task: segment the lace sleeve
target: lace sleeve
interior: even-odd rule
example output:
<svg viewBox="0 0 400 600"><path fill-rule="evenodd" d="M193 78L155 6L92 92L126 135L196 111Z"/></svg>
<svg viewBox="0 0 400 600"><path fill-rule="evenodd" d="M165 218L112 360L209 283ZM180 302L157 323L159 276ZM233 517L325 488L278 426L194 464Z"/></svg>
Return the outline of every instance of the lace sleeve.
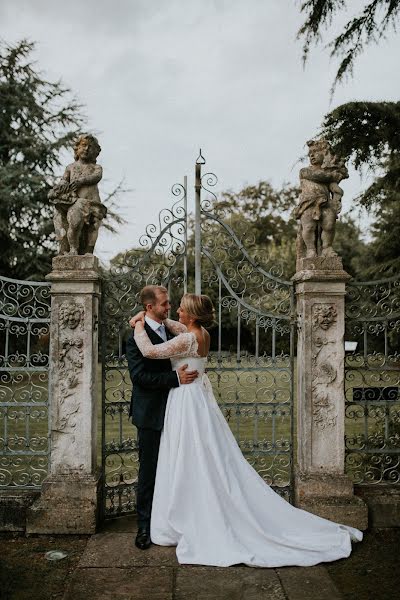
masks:
<svg viewBox="0 0 400 600"><path fill-rule="evenodd" d="M198 344L196 337L193 333L183 333L168 341L158 344L153 345L145 330L138 332L136 328L134 334L136 343L140 351L145 357L155 359L163 359L184 356L196 356Z"/></svg>
<svg viewBox="0 0 400 600"><path fill-rule="evenodd" d="M177 321L170 319L165 319L164 322L165 327L172 333L175 335L177 335L181 333L186 333L187 331L187 327L183 324Z"/></svg>

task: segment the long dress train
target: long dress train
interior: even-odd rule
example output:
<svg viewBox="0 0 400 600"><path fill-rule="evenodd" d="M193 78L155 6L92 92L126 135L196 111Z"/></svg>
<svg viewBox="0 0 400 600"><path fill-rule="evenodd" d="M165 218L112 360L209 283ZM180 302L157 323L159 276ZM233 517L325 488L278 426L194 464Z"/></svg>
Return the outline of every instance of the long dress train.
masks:
<svg viewBox="0 0 400 600"><path fill-rule="evenodd" d="M159 453L151 520L151 539L156 545L175 546L179 563L221 566L228 566L240 563L256 567L309 566L346 557L351 553L351 541L360 541L363 535L359 530L332 522L292 506L271 489L245 459L215 399L210 382L204 373L206 359L193 356L198 351L194 336L188 333L179 335L171 341L153 347L145 332L134 335L140 350L154 356L154 350L149 350L148 344L159 352L180 354L181 358L172 358L173 369L185 364L199 371L199 377L194 383L172 389L169 394ZM181 351L177 351L179 337L183 340L186 335Z"/></svg>

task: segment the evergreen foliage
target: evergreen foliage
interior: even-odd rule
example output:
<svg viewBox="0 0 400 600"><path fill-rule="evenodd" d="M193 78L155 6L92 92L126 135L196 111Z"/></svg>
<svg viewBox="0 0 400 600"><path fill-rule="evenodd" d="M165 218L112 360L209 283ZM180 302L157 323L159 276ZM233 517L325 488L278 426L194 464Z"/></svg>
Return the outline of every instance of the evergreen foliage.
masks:
<svg viewBox="0 0 400 600"><path fill-rule="evenodd" d="M395 275L400 273L400 135L400 102L351 102L338 107L325 117L322 128L322 136L330 140L336 152L353 163L356 168L368 167L376 176L366 190L359 195L358 202L372 211L374 218L372 229L373 240L370 246L370 263L367 274L379 277L387 275Z"/></svg>
<svg viewBox="0 0 400 600"><path fill-rule="evenodd" d="M365 47L372 42L377 43L387 32L389 28L396 29L397 20L400 15L400 0L364 0L364 7L359 13L349 19L341 32L328 45L331 57L342 57L338 68L333 86L342 81L348 74L352 74L355 60L363 51ZM300 9L305 15L305 20L298 32L298 37L304 39L303 52L303 61L307 60L311 46L320 42L322 37L321 32L330 26L335 15L341 11L351 8L351 0L306 0L301 3Z"/></svg>
<svg viewBox="0 0 400 600"><path fill-rule="evenodd" d="M0 247L0 271L1 275L22 279L42 279L50 270L52 256L55 250L55 242L52 223L52 210L48 204L47 193L54 180L53 175L55 169L60 166L60 152L71 145L74 138L79 132L83 122L81 107L71 95L70 91L59 82L48 82L43 78L30 58L35 44L24 40L13 46L0 43Z"/></svg>

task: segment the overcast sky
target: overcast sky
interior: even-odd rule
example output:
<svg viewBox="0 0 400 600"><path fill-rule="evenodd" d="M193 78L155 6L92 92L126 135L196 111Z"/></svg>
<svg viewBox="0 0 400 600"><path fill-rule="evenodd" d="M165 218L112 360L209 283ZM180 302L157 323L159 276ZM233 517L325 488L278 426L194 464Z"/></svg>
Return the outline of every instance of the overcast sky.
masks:
<svg viewBox="0 0 400 600"><path fill-rule="evenodd" d="M120 198L120 212L128 222L115 237L101 231L96 252L104 261L136 244L147 223L156 221L159 210L172 203L171 185L188 175L190 199L193 198L193 165L201 147L209 168L219 176L218 190L237 189L265 178L278 188L285 181L297 183L299 165L294 164L304 152L304 143L317 132L324 115L338 105L351 100L399 100L399 76L400 36L391 34L377 46L370 46L357 62L353 79L338 88L330 105L330 89L337 65L322 47L313 51L304 70L301 59L301 43L295 38L302 19L299 10L300 1L292 0L61 0L0 0L1 37L11 44L24 37L37 41L36 60L48 79L62 79L86 107L90 130L97 132L102 149L99 162L104 168L103 196L122 178L132 191ZM345 211L351 204L351 200L365 183L352 171L350 180L343 182ZM344 21L345 15L340 15L325 39L329 41ZM351 0L354 9L365 3Z"/></svg>

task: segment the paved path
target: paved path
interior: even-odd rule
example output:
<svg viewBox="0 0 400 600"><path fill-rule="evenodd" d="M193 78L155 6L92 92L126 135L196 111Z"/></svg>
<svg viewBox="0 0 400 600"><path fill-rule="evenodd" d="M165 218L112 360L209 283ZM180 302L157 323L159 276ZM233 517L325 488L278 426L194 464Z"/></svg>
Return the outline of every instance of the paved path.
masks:
<svg viewBox="0 0 400 600"><path fill-rule="evenodd" d="M139 551L133 544L136 528L135 520L124 519L114 522L102 532L91 537L76 570L71 576L63 600L221 600L338 600L342 598L323 565L308 568L290 567L275 569L262 569L239 566L224 568L182 565L177 562L174 548L153 546L146 551Z"/></svg>

